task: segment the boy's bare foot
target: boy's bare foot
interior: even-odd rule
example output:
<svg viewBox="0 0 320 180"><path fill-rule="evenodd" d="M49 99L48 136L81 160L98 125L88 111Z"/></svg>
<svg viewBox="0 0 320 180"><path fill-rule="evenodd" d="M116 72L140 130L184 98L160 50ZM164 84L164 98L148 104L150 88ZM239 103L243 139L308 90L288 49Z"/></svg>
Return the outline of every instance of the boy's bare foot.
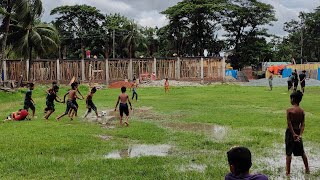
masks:
<svg viewBox="0 0 320 180"><path fill-rule="evenodd" d="M129 123L127 122L124 123L126 124L124 125L129 126Z"/></svg>
<svg viewBox="0 0 320 180"><path fill-rule="evenodd" d="M310 170L308 169L306 169L305 172L306 174L310 174Z"/></svg>
<svg viewBox="0 0 320 180"><path fill-rule="evenodd" d="M56 118L57 121L60 121L60 118Z"/></svg>

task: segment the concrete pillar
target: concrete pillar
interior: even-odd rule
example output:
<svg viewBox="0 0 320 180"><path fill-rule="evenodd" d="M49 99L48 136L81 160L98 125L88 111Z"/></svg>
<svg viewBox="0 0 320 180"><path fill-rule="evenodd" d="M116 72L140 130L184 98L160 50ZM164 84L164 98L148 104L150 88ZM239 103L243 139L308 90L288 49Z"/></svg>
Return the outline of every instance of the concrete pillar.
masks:
<svg viewBox="0 0 320 180"><path fill-rule="evenodd" d="M58 82L60 82L61 79L60 74L60 61L58 58L56 61L56 66L57 70L56 68L57 73L56 71L57 76L58 77L56 77Z"/></svg>
<svg viewBox="0 0 320 180"><path fill-rule="evenodd" d="M226 69L225 70L226 66L226 58L228 57L224 56L222 60L221 66L223 67L221 67L222 71L222 80L224 81L225 80L226 72L225 73Z"/></svg>
<svg viewBox="0 0 320 180"><path fill-rule="evenodd" d="M26 67L27 77L27 81L29 81L29 65L30 67L29 59L27 59L26 62Z"/></svg>
<svg viewBox="0 0 320 180"><path fill-rule="evenodd" d="M153 65L153 71L156 75L157 78L157 62L155 57L154 56Z"/></svg>
<svg viewBox="0 0 320 180"><path fill-rule="evenodd" d="M6 60L4 60L3 63L3 80L6 81L7 81L7 71L6 64Z"/></svg>
<svg viewBox="0 0 320 180"><path fill-rule="evenodd" d="M85 65L83 57L81 60L81 77L82 81L85 81Z"/></svg>
<svg viewBox="0 0 320 180"><path fill-rule="evenodd" d="M181 67L180 69L181 62L180 57L177 58L176 69L177 69L176 74L176 79L179 80L180 79L181 71Z"/></svg>
<svg viewBox="0 0 320 180"><path fill-rule="evenodd" d="M200 67L201 65L201 83L204 83L204 65L203 58L201 58Z"/></svg>
<svg viewBox="0 0 320 180"><path fill-rule="evenodd" d="M109 85L109 64L108 57L105 61L105 66L106 80L106 85Z"/></svg>

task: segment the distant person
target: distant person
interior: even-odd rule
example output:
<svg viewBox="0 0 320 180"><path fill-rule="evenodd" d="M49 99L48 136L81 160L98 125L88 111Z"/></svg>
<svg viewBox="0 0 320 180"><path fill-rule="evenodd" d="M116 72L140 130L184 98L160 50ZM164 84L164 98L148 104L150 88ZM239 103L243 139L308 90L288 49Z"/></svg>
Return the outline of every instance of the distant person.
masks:
<svg viewBox="0 0 320 180"><path fill-rule="evenodd" d="M24 109L28 111L29 107L32 111L32 117L36 116L35 115L35 103L33 99L32 98L32 90L34 90L34 85L35 87L34 83L30 83L29 86L29 88L27 92L26 93L24 103Z"/></svg>
<svg viewBox="0 0 320 180"><path fill-rule="evenodd" d="M165 93L169 92L169 82L167 77L165 80L164 87L165 85Z"/></svg>
<svg viewBox="0 0 320 180"><path fill-rule="evenodd" d="M49 91L49 94L47 95L46 104L47 107L45 109L46 115L43 117L46 119L48 119L53 112L55 112L55 108L54 101L62 103L64 103L57 99L58 98L57 94L59 90L59 86L55 85L54 84L52 91Z"/></svg>
<svg viewBox="0 0 320 180"><path fill-rule="evenodd" d="M271 92L272 90L272 83L273 79L273 75L272 72L268 78L269 85L270 89Z"/></svg>
<svg viewBox="0 0 320 180"><path fill-rule="evenodd" d="M288 84L288 91L290 91L292 89L294 80L294 73L292 73L288 78L287 82Z"/></svg>
<svg viewBox="0 0 320 180"><path fill-rule="evenodd" d="M251 154L250 150L248 148L244 147L236 147L231 149L231 150L227 152L227 156L230 170L230 173L225 176L225 180L241 180L239 179L246 180L268 180L268 177L264 175L260 174L250 174L249 171L252 165Z"/></svg>
<svg viewBox="0 0 320 180"><path fill-rule="evenodd" d="M13 113L9 115L5 121L15 120L16 121L21 121L26 119L28 115L28 111L24 109L21 109L16 112L13 112Z"/></svg>
<svg viewBox="0 0 320 180"><path fill-rule="evenodd" d="M289 176L290 174L290 170L291 164L292 154L294 154L294 156L302 156L303 162L304 162L305 170L306 173L310 173L307 157L305 153L302 139L302 135L304 131L305 125L305 114L303 109L299 107L299 105L301 101L303 96L302 92L298 91L294 91L290 96L292 107L288 109L287 110L287 129L285 134L286 156L286 175Z"/></svg>
<svg viewBox="0 0 320 180"><path fill-rule="evenodd" d="M126 116L126 120L125 124L128 126L129 125L128 121L129 117L129 110L127 102L129 103L130 107L131 111L132 110L132 106L130 100L129 101L129 96L125 93L126 91L126 87L122 87L121 89L121 93L118 97L118 98L115 108L115 112L120 101L119 109L120 113L120 125L122 125L122 122L123 114L127 115Z"/></svg>
<svg viewBox="0 0 320 180"><path fill-rule="evenodd" d="M86 52L86 58L89 58L87 59L91 58L91 52L92 51L88 50Z"/></svg>
<svg viewBox="0 0 320 180"><path fill-rule="evenodd" d="M135 77L133 80L133 83L131 87L133 92L132 96L132 100L133 100L135 96L137 102L138 98L137 89L138 86Z"/></svg>
<svg viewBox="0 0 320 180"><path fill-rule="evenodd" d="M292 75L294 75L293 82L294 89L292 90L297 91L298 83L299 85L299 80L297 71L295 70L294 74Z"/></svg>
<svg viewBox="0 0 320 180"><path fill-rule="evenodd" d="M306 74L306 71L304 70L303 69L302 74L299 75L300 83L302 92L304 93L305 89Z"/></svg>
<svg viewBox="0 0 320 180"><path fill-rule="evenodd" d="M88 110L85 116L85 119L90 112L91 114L92 109L95 113L97 118L99 117L98 114L97 109L94 103L93 102L93 96L96 92L97 91L96 87L93 87L88 95L86 99L86 105Z"/></svg>

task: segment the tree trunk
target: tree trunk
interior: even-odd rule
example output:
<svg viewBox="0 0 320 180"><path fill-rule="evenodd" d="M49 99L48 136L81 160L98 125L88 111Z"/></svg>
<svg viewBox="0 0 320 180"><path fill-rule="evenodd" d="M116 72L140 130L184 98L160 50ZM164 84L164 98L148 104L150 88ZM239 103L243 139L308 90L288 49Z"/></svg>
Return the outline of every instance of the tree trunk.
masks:
<svg viewBox="0 0 320 180"><path fill-rule="evenodd" d="M4 60L6 57L5 58L5 53L7 38L9 30L11 17L10 18L10 14L9 16L5 17L4 24L5 30L2 43L1 47L0 56L0 77L2 77L3 65ZM8 13L11 13L12 9L12 6L10 6L11 2L12 1L8 0L7 3L7 9L6 9ZM0 78L0 82L2 82L2 78Z"/></svg>

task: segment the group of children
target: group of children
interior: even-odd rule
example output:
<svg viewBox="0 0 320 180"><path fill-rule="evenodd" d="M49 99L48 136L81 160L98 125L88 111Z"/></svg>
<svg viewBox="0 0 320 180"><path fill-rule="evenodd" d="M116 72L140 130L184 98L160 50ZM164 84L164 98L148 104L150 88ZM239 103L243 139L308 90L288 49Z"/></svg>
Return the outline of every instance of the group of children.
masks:
<svg viewBox="0 0 320 180"><path fill-rule="evenodd" d="M287 81L288 85L288 91L292 89L293 87L293 91L296 91L299 84L299 80L300 81L301 89L304 94L305 86L306 76L306 72L304 69L301 74L298 75L297 71L295 70L296 71L292 72L292 76L291 74Z"/></svg>

